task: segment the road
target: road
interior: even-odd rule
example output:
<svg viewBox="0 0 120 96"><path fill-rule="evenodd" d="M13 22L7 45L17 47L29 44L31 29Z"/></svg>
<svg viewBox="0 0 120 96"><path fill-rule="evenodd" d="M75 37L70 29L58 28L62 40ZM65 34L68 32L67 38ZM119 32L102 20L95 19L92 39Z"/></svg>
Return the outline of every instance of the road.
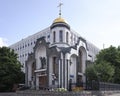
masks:
<svg viewBox="0 0 120 96"><path fill-rule="evenodd" d="M9 93L0 93L0 96L16 96L16 93L11 93L7 92Z"/></svg>
<svg viewBox="0 0 120 96"><path fill-rule="evenodd" d="M115 94L107 95L108 96L120 96L120 93L113 93Z"/></svg>

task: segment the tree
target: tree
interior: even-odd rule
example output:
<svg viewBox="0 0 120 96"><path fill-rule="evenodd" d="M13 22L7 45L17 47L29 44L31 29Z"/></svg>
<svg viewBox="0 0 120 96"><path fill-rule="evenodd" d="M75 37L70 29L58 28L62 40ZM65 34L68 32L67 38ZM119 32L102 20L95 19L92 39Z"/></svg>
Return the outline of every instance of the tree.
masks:
<svg viewBox="0 0 120 96"><path fill-rule="evenodd" d="M24 80L24 74L21 70L21 66L22 67L20 63L17 59L17 54L14 52L15 51L7 47L3 47L1 48L0 46L0 91L11 91L14 84L22 83Z"/></svg>
<svg viewBox="0 0 120 96"><path fill-rule="evenodd" d="M86 68L85 74L87 78L87 82L88 80L89 82L93 80L97 81L97 73L94 65L93 64L91 65L90 66Z"/></svg>
<svg viewBox="0 0 120 96"><path fill-rule="evenodd" d="M110 63L116 67L119 67L120 69L120 51L118 51L118 48L111 46L110 47L105 49L101 50L97 56L96 55L97 58L95 62L98 63L102 61L105 61Z"/></svg>
<svg viewBox="0 0 120 96"><path fill-rule="evenodd" d="M103 61L107 62L108 63L113 66L113 67L115 71L114 78L113 76L114 83L120 83L120 45L118 48L111 46L110 47L105 49L101 50L97 56L95 57L97 57L95 63L98 64L99 64Z"/></svg>
<svg viewBox="0 0 120 96"><path fill-rule="evenodd" d="M114 67L114 66L110 64L110 63L105 61L101 61L100 63L95 65L95 68L97 71L99 79L103 82L108 82L113 81L113 77L115 72Z"/></svg>
<svg viewBox="0 0 120 96"><path fill-rule="evenodd" d="M90 66L86 69L86 74L88 81L92 81L93 80L97 81L106 82L112 81L112 78L114 74L114 67L110 64L107 62L103 61L98 64L94 64Z"/></svg>

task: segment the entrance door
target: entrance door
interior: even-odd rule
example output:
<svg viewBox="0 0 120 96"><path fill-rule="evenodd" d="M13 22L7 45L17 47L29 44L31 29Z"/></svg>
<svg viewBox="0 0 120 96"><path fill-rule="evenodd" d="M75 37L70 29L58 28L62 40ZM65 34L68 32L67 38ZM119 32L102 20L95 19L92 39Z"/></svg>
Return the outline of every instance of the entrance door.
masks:
<svg viewBox="0 0 120 96"><path fill-rule="evenodd" d="M45 88L47 85L47 76L40 76L39 79L39 84L40 88Z"/></svg>
<svg viewBox="0 0 120 96"><path fill-rule="evenodd" d="M83 85L82 76L78 75L77 78L77 86L82 87L83 87Z"/></svg>

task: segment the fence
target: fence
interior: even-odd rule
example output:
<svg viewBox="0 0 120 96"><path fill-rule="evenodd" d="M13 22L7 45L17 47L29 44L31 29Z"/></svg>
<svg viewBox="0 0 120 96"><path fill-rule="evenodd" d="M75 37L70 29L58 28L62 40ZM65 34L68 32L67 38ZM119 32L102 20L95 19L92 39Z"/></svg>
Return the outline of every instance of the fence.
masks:
<svg viewBox="0 0 120 96"><path fill-rule="evenodd" d="M107 91L120 90L120 84L109 83L101 82L100 81L100 85L99 90Z"/></svg>
<svg viewBox="0 0 120 96"><path fill-rule="evenodd" d="M120 90L120 84L108 83L104 82L100 82L92 81L94 82L83 83L83 86L85 90L94 90L107 91Z"/></svg>
<svg viewBox="0 0 120 96"><path fill-rule="evenodd" d="M104 93L103 93L99 91L88 91L74 92L67 92L69 91L65 92L61 92L49 91L38 91L32 90L34 91L30 90L27 90L29 91L17 91L17 96L94 96L92 95L99 96L105 96Z"/></svg>
<svg viewBox="0 0 120 96"><path fill-rule="evenodd" d="M108 96L108 94L118 93L119 92L120 94L120 84L116 84L101 82L90 82L92 83L88 82L90 83L85 83L77 84L73 83L75 84L71 84L72 88L72 90L70 91L61 91L63 92L53 90L49 90L49 89L48 87L46 91L46 88L44 88L41 90L29 90L21 91L17 91L17 96L94 96L92 95L99 96L106 96L107 93L107 96ZM82 90L78 88L83 88ZM77 89L74 89L75 88Z"/></svg>

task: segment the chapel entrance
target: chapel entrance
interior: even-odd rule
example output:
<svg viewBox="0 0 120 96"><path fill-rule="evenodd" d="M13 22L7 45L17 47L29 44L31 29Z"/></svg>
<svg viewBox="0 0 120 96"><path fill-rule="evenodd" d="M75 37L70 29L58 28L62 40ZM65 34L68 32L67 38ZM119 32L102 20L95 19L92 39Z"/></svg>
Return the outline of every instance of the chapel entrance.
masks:
<svg viewBox="0 0 120 96"><path fill-rule="evenodd" d="M83 82L82 77L83 76L79 75L77 77L77 86L82 87L83 87Z"/></svg>
<svg viewBox="0 0 120 96"><path fill-rule="evenodd" d="M40 76L39 79L39 87L40 89L44 89L47 85L47 76Z"/></svg>

